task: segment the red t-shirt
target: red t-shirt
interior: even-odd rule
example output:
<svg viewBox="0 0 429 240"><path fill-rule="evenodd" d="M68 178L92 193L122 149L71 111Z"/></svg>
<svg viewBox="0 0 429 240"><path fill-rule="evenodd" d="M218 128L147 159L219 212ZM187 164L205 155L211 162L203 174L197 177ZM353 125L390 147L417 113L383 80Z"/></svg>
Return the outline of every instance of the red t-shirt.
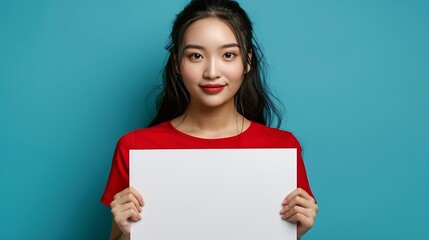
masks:
<svg viewBox="0 0 429 240"><path fill-rule="evenodd" d="M270 128L252 121L250 127L239 135L225 138L215 139L205 139L192 136L179 131L171 125L170 120L156 126L135 130L122 136L117 144L113 159L110 173L106 188L101 200L102 203L109 206L115 194L121 191L129 186L129 149L204 149L227 148L297 148L297 185L313 196L308 181L305 168L301 154L302 150L298 142L292 133L274 128Z"/></svg>

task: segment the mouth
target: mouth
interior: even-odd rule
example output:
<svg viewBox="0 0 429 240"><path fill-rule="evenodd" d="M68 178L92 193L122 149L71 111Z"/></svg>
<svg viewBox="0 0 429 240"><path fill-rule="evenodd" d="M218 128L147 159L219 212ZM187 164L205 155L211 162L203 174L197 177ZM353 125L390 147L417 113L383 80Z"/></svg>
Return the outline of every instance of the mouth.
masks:
<svg viewBox="0 0 429 240"><path fill-rule="evenodd" d="M204 84L206 85L202 85L201 87L203 91L209 94L214 94L218 93L222 91L226 85L218 84Z"/></svg>

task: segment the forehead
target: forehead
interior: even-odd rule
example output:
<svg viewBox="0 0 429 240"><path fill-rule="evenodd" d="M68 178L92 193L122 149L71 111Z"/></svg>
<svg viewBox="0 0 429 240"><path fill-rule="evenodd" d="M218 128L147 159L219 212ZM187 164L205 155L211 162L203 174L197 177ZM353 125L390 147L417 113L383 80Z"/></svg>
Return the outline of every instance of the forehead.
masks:
<svg viewBox="0 0 429 240"><path fill-rule="evenodd" d="M227 44L233 43L237 44L237 40L232 30L226 23L219 19L214 17L197 20L194 22L187 28L185 32L183 41L184 45L191 44L195 44L207 47L212 47L221 46Z"/></svg>

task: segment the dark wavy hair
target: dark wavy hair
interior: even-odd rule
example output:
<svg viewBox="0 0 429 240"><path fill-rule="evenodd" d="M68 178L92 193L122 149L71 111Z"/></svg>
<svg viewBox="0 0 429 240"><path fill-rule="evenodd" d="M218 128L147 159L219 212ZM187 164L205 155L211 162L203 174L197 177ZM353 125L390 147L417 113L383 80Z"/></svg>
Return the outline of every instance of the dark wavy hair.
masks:
<svg viewBox="0 0 429 240"><path fill-rule="evenodd" d="M270 126L275 118L279 127L281 122L281 116L280 112L273 103L273 99L279 101L270 92L265 81L265 72L266 66L263 59L263 54L259 46L254 37L252 23L247 14L236 1L228 0L192 0L175 18L172 29L169 42L166 47L169 52L168 60L163 71L163 88L157 100L157 113L149 126L153 126L177 117L186 112L190 101L189 93L184 85L181 76L177 71L180 67L183 57L183 38L186 30L193 22L210 17L216 17L228 25L233 32L238 42L243 60L243 67L250 65L250 70L244 74L243 83L234 98L237 111L249 120Z"/></svg>

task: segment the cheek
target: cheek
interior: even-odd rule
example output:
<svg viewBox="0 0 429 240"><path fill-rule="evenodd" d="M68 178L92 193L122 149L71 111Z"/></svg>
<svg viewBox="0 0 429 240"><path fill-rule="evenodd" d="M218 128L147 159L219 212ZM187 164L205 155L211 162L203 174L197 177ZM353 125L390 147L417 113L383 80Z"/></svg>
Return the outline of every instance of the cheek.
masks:
<svg viewBox="0 0 429 240"><path fill-rule="evenodd" d="M242 66L241 65L231 66L225 69L224 73L226 74L231 81L235 81L240 82L242 81L244 75Z"/></svg>
<svg viewBox="0 0 429 240"><path fill-rule="evenodd" d="M181 73L183 82L188 89L189 91L189 87L192 83L197 81L198 74L199 74L197 69L190 67L190 65L188 64L184 64Z"/></svg>

